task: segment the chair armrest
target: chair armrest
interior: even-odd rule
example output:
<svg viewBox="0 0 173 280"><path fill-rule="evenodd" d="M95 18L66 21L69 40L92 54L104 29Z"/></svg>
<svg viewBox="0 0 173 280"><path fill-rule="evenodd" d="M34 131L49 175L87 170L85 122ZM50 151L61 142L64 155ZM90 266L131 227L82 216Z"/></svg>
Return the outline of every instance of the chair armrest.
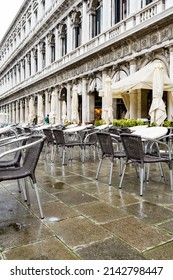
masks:
<svg viewBox="0 0 173 280"><path fill-rule="evenodd" d="M95 129L95 131L88 133L85 138L83 142L86 143L87 139L92 135L97 134L97 132L100 130Z"/></svg>
<svg viewBox="0 0 173 280"><path fill-rule="evenodd" d="M44 136L43 135L41 139L40 137L40 139L28 144L26 144L22 146L12 149L1 154L0 153L0 158L4 158L3 157L12 153L16 153L14 152L25 150L31 147L32 146L33 146L45 140L46 137ZM27 137L27 139L31 138L32 137ZM20 139L21 141L21 138Z"/></svg>
<svg viewBox="0 0 173 280"><path fill-rule="evenodd" d="M16 138L12 137L14 138L11 137L10 136L11 140L7 141L9 138L5 138L6 140L7 142L1 144L0 142L0 147L6 146L12 144L17 143L23 140L27 140L29 137L30 136L26 136L24 137L23 135L22 137Z"/></svg>

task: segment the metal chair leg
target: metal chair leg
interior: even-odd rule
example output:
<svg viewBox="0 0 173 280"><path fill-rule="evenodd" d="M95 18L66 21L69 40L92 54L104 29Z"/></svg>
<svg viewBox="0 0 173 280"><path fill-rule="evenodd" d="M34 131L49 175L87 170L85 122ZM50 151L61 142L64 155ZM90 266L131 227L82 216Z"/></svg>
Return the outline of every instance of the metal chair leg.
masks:
<svg viewBox="0 0 173 280"><path fill-rule="evenodd" d="M102 162L102 157L99 162L99 164L97 170L96 176L96 180L98 180L99 173L101 168Z"/></svg>
<svg viewBox="0 0 173 280"><path fill-rule="evenodd" d="M42 220L44 217L43 212L40 199L39 193L37 188L37 184L35 183L33 183L33 185L35 192L36 196L39 209L41 218Z"/></svg>
<svg viewBox="0 0 173 280"><path fill-rule="evenodd" d="M113 162L111 160L111 165L109 179L109 185L111 185L112 180L112 176L113 166Z"/></svg>
<svg viewBox="0 0 173 280"><path fill-rule="evenodd" d="M170 170L170 179L171 191L173 191L173 170L171 168Z"/></svg>
<svg viewBox="0 0 173 280"><path fill-rule="evenodd" d="M140 166L140 196L143 196L143 187L144 173L144 168L141 168Z"/></svg>
<svg viewBox="0 0 173 280"><path fill-rule="evenodd" d="M126 168L126 164L125 164L123 169L120 181L119 185L119 189L123 188L122 187L122 183L123 181Z"/></svg>

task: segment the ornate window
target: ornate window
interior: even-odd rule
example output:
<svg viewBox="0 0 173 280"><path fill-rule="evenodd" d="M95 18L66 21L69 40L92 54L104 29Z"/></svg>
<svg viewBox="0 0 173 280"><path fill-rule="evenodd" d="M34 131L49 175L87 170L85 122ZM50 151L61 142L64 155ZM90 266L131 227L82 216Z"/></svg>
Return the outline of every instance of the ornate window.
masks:
<svg viewBox="0 0 173 280"><path fill-rule="evenodd" d="M64 56L67 52L67 27L65 23L62 27L61 35L62 43L62 56Z"/></svg>
<svg viewBox="0 0 173 280"><path fill-rule="evenodd" d="M126 18L128 15L128 8L129 0L113 0L112 5L112 9L113 13L112 18L113 16L113 24L115 24Z"/></svg>
<svg viewBox="0 0 173 280"><path fill-rule="evenodd" d="M91 38L92 38L100 34L101 33L102 25L102 2L101 0L95 1L97 0L93 0L91 3L90 8L90 34Z"/></svg>
<svg viewBox="0 0 173 280"><path fill-rule="evenodd" d="M144 6L148 5L154 1L152 0L141 0L141 8L146 7Z"/></svg>
<svg viewBox="0 0 173 280"><path fill-rule="evenodd" d="M51 30L48 35L48 43L50 47L51 62L51 63L55 61L55 35Z"/></svg>
<svg viewBox="0 0 173 280"><path fill-rule="evenodd" d="M42 58L42 68L44 68L46 64L46 45L44 40L41 40L39 44L40 44L40 50Z"/></svg>
<svg viewBox="0 0 173 280"><path fill-rule="evenodd" d="M81 44L81 34L82 30L81 25L81 12L79 11L77 12L75 11L72 16L73 32L73 38L74 46L73 44L74 48L75 48L79 47Z"/></svg>

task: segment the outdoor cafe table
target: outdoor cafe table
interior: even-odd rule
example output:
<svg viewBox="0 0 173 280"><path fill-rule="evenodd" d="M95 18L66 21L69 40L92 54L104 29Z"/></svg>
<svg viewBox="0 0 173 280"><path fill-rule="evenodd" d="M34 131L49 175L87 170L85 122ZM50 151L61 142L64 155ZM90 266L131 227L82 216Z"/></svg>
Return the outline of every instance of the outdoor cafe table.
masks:
<svg viewBox="0 0 173 280"><path fill-rule="evenodd" d="M40 131L44 129L49 128L51 127L51 123L50 125L44 125L33 128L33 131Z"/></svg>
<svg viewBox="0 0 173 280"><path fill-rule="evenodd" d="M139 129L131 133L131 135L138 135L142 137L143 139L147 138L150 139L159 139L159 138L164 136L166 135L168 131L167 127L145 127L147 128Z"/></svg>
<svg viewBox="0 0 173 280"><path fill-rule="evenodd" d="M78 126L70 128L67 128L62 131L65 133L73 133L83 130L87 128L87 125L83 125L85 126Z"/></svg>

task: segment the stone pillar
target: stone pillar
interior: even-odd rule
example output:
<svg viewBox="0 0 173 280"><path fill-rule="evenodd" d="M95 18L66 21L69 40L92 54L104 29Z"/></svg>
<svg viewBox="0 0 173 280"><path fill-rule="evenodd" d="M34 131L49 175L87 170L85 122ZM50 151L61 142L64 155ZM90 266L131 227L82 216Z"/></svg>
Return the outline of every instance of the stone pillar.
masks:
<svg viewBox="0 0 173 280"><path fill-rule="evenodd" d="M46 66L50 65L51 61L50 44L49 46L48 37L47 35L45 39L46 47L46 65L44 66Z"/></svg>
<svg viewBox="0 0 173 280"><path fill-rule="evenodd" d="M61 116L62 118L61 111L61 106L60 95L60 91L61 90L57 89L57 123L61 123L62 121Z"/></svg>
<svg viewBox="0 0 173 280"><path fill-rule="evenodd" d="M16 123L17 123L21 122L19 120L19 100L17 100L16 103Z"/></svg>
<svg viewBox="0 0 173 280"><path fill-rule="evenodd" d="M67 19L67 53L71 51L72 51L72 37L73 31L72 33L73 29L71 25L71 20L69 16Z"/></svg>
<svg viewBox="0 0 173 280"><path fill-rule="evenodd" d="M20 64L21 74L21 81L24 81L25 77L25 60L23 59Z"/></svg>
<svg viewBox="0 0 173 280"><path fill-rule="evenodd" d="M26 75L26 80L30 75L30 71L29 67L30 69L31 58L29 53L28 53L25 59L25 63Z"/></svg>
<svg viewBox="0 0 173 280"><path fill-rule="evenodd" d="M12 104L9 104L9 123L12 123Z"/></svg>
<svg viewBox="0 0 173 280"><path fill-rule="evenodd" d="M173 121L173 92L168 92L168 103L167 107L168 106L167 110L168 116L168 120ZM170 53L170 77L173 81L173 47L170 47L169 51Z"/></svg>
<svg viewBox="0 0 173 280"><path fill-rule="evenodd" d="M15 111L15 103L13 101L12 106L12 123L15 123L16 122Z"/></svg>
<svg viewBox="0 0 173 280"><path fill-rule="evenodd" d="M132 90L131 92L130 90L130 119L135 119L139 116L137 116L138 101L138 97L137 92L136 90ZM130 61L130 75L136 72L136 62L137 61L134 60Z"/></svg>
<svg viewBox="0 0 173 280"><path fill-rule="evenodd" d="M19 84L20 80L20 67L19 63L17 63L16 68L16 84Z"/></svg>
<svg viewBox="0 0 173 280"><path fill-rule="evenodd" d="M87 5L86 1L83 1L83 6L82 21L82 40L81 45L88 41L89 39L89 13L87 11Z"/></svg>
<svg viewBox="0 0 173 280"><path fill-rule="evenodd" d="M103 33L106 30L111 27L111 2L113 1L109 0L103 0L103 18L102 16L103 20Z"/></svg>
<svg viewBox="0 0 173 280"><path fill-rule="evenodd" d="M38 48L38 72L41 71L42 67L42 55L41 50L41 46L39 43Z"/></svg>
<svg viewBox="0 0 173 280"><path fill-rule="evenodd" d="M58 124L60 123L58 113L58 101L59 103L58 94L58 87L55 87L54 92L55 90L56 96L56 110L55 123Z"/></svg>
<svg viewBox="0 0 173 280"><path fill-rule="evenodd" d="M28 104L28 100L26 97L25 100L25 123L29 123L29 118L28 120L29 112Z"/></svg>
<svg viewBox="0 0 173 280"><path fill-rule="evenodd" d="M139 9L140 10L141 9L140 2L141 1L129 1L129 14L132 14Z"/></svg>
<svg viewBox="0 0 173 280"><path fill-rule="evenodd" d="M89 115L87 105L87 88L88 80L86 78L82 78L82 125L86 125L85 124L88 120L87 116Z"/></svg>
<svg viewBox="0 0 173 280"><path fill-rule="evenodd" d="M93 14L91 11L89 14L89 38L90 40L93 36L94 33L95 35L95 30L94 29L95 27L93 25Z"/></svg>
<svg viewBox="0 0 173 280"><path fill-rule="evenodd" d="M102 72L102 90L104 90L105 78L106 80L107 75L107 71L105 70L103 71ZM103 95L102 100L102 113L104 111L105 105L105 98Z"/></svg>
<svg viewBox="0 0 173 280"><path fill-rule="evenodd" d="M71 96L72 86L69 82L67 85L67 120L70 121L71 121Z"/></svg>
<svg viewBox="0 0 173 280"><path fill-rule="evenodd" d="M34 56L35 52L35 49L32 49L31 54L31 76L35 74L35 60Z"/></svg>
<svg viewBox="0 0 173 280"><path fill-rule="evenodd" d="M45 115L46 117L48 113L49 115L50 111L50 94L47 89L45 92Z"/></svg>
<svg viewBox="0 0 173 280"><path fill-rule="evenodd" d="M58 32L59 34L58 29L58 27L56 27L55 30L55 61L59 59L60 57L60 50L59 52L60 48L60 38Z"/></svg>
<svg viewBox="0 0 173 280"><path fill-rule="evenodd" d="M24 112L23 103L23 99L21 99L20 102L20 123L24 123Z"/></svg>

